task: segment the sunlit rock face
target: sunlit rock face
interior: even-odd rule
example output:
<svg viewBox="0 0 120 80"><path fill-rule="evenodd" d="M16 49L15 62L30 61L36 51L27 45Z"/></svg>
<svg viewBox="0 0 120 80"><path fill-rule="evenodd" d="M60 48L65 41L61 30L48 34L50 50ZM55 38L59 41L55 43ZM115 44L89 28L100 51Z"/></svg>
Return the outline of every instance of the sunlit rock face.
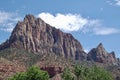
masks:
<svg viewBox="0 0 120 80"><path fill-rule="evenodd" d="M71 34L65 33L64 33L60 30L53 27L46 23L41 19L40 18L36 18L32 15L26 15L23 21L22 22L18 22L12 33L10 37L10 39L0 46L0 50L11 47L21 49L25 49L25 50L33 52L38 54L39 53L43 54L56 53L54 54L59 55L67 58L71 57L70 58L78 60L86 59L87 54L84 51L81 44L80 43L80 42L75 39Z"/></svg>
<svg viewBox="0 0 120 80"><path fill-rule="evenodd" d="M114 52L108 53L103 46L101 42L97 47L98 48L93 48L88 54L88 60L92 60L96 62L105 63L114 63L112 64L117 63L117 58L116 60L115 53Z"/></svg>

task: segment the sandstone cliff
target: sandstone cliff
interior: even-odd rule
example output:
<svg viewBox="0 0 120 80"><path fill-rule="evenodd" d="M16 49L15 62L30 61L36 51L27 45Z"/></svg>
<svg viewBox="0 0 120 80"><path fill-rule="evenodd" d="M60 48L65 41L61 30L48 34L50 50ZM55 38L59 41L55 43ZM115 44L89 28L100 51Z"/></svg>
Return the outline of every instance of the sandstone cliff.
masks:
<svg viewBox="0 0 120 80"><path fill-rule="evenodd" d="M33 52L37 54L48 54L53 53L57 55L63 56L64 57L69 58L69 57L77 60L82 59L80 60L85 59L86 59L86 54L83 49L82 45L70 34L68 33L64 33L60 30L50 26L50 25L46 23L42 20L40 18L36 18L32 15L26 15L23 21L22 22L18 22L11 35L9 40L8 40L0 46L0 50L1 50L11 47L13 48L24 49L30 52Z"/></svg>
<svg viewBox="0 0 120 80"><path fill-rule="evenodd" d="M83 48L80 42L74 38L71 34L62 32L62 31L53 27L46 23L41 19L40 18L36 18L32 15L26 15L23 21L19 21L13 31L10 37L7 41L0 45L0 50L3 50L7 48L12 48L23 49L29 52L33 52L35 54L50 54L52 53L56 55L62 56L66 58L70 58L74 60L88 60L103 63L117 63L118 61L118 59L116 59L115 54L114 52L108 53L103 46L101 42L97 47L98 48L94 48L87 54L85 53Z"/></svg>

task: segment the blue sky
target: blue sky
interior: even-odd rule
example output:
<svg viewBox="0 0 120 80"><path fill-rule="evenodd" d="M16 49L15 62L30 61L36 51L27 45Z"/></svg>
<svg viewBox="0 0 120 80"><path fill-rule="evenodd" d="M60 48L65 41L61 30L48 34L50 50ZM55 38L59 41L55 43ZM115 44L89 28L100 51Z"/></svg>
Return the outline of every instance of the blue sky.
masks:
<svg viewBox="0 0 120 80"><path fill-rule="evenodd" d="M88 51L93 48L97 46L101 41L108 52L115 51L117 57L120 57L120 21L120 0L50 0L28 0L4 0L0 2L0 43L4 42L7 38L8 39L11 33L11 32L18 20L22 20L26 14L32 14L43 19L46 22L53 26L62 30L62 31L72 33L74 37L80 41L86 51Z"/></svg>

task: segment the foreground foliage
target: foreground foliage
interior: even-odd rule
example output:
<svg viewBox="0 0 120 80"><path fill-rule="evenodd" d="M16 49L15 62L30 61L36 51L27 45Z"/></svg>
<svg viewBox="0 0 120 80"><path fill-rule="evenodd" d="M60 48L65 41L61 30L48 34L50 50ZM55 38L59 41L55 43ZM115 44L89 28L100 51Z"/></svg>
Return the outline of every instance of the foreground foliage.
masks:
<svg viewBox="0 0 120 80"><path fill-rule="evenodd" d="M67 70L69 69L65 70L64 71L62 75L64 76L62 76L63 80L113 80L113 78L111 74L107 71L103 69L96 66L94 66L90 68L84 66L80 66L79 65L75 66L73 71ZM72 75L73 72L74 75Z"/></svg>
<svg viewBox="0 0 120 80"><path fill-rule="evenodd" d="M71 73L70 69L66 68L65 68L63 73L62 76L63 80L74 80L74 78Z"/></svg>
<svg viewBox="0 0 120 80"><path fill-rule="evenodd" d="M40 70L38 67L34 66L30 67L27 71L27 72L18 73L12 77L7 80L48 80L49 78L49 76L47 72L45 71Z"/></svg>
<svg viewBox="0 0 120 80"><path fill-rule="evenodd" d="M111 74L107 71L103 69L96 66L91 67L89 68L84 66L76 65L73 69L65 68L62 74L62 79L65 80L113 80L113 78ZM45 71L40 70L38 67L34 66L31 67L25 72L18 73L12 77L7 80L48 80L49 78L49 76L47 72Z"/></svg>

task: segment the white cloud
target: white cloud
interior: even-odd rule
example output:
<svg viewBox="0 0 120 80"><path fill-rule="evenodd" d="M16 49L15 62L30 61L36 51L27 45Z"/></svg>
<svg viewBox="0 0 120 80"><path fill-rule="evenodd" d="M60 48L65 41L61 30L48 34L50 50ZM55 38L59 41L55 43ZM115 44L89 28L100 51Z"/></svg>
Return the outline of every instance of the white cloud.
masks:
<svg viewBox="0 0 120 80"><path fill-rule="evenodd" d="M110 4L108 5L113 5L113 2L109 0L106 1L106 3Z"/></svg>
<svg viewBox="0 0 120 80"><path fill-rule="evenodd" d="M116 5L120 6L120 0L114 0L116 1Z"/></svg>
<svg viewBox="0 0 120 80"><path fill-rule="evenodd" d="M84 49L84 50L87 54L89 51L88 49Z"/></svg>
<svg viewBox="0 0 120 80"><path fill-rule="evenodd" d="M61 14L59 13L55 15L53 15L49 13L41 13L37 16L39 17L45 21L47 23L53 26L66 32L76 31L80 31L84 33L92 33L96 35L107 35L117 33L120 31L118 29L105 27L100 20L94 19L85 18L83 17L79 14ZM11 32L15 26L18 20L21 20L20 16L19 18L18 15L16 13L12 13L4 12L5 11L1 12L0 10L0 30L2 30L7 32Z"/></svg>
<svg viewBox="0 0 120 80"><path fill-rule="evenodd" d="M120 30L115 28L110 27L106 27L100 20L89 20L89 21L86 25L86 26L83 30L83 32L87 33L85 32L90 32L96 35L108 35L118 33L120 32Z"/></svg>
<svg viewBox="0 0 120 80"><path fill-rule="evenodd" d="M94 30L96 35L107 35L117 33L119 33L119 30L112 28L108 28L102 27L104 28L95 28Z"/></svg>
<svg viewBox="0 0 120 80"><path fill-rule="evenodd" d="M61 29L65 31L76 31L80 29L87 23L87 19L86 19L82 17L80 16L82 15L73 14L75 15L71 14L67 14L63 15L65 14L61 14L59 13L55 15L55 16L49 13L40 13L42 14L37 15L41 18L47 23L57 28Z"/></svg>
<svg viewBox="0 0 120 80"><path fill-rule="evenodd" d="M18 14L14 13L10 13L2 11L0 11L0 30L6 31L7 32L11 32L15 26L17 21L22 19L16 15Z"/></svg>
<svg viewBox="0 0 120 80"><path fill-rule="evenodd" d="M107 35L117 33L120 31L118 29L105 27L104 26L100 20L92 19L85 18L83 17L79 14L61 14L59 13L55 15L53 15L49 13L41 13L37 16L39 17L44 20L44 21L52 26L53 26L64 31L70 32L71 31L80 31L84 33L92 33L96 35Z"/></svg>
<svg viewBox="0 0 120 80"><path fill-rule="evenodd" d="M106 2L110 5L119 6L120 6L120 0L107 0Z"/></svg>
<svg viewBox="0 0 120 80"><path fill-rule="evenodd" d="M2 23L8 19L9 19L10 16L11 15L5 12L0 12L0 23Z"/></svg>

